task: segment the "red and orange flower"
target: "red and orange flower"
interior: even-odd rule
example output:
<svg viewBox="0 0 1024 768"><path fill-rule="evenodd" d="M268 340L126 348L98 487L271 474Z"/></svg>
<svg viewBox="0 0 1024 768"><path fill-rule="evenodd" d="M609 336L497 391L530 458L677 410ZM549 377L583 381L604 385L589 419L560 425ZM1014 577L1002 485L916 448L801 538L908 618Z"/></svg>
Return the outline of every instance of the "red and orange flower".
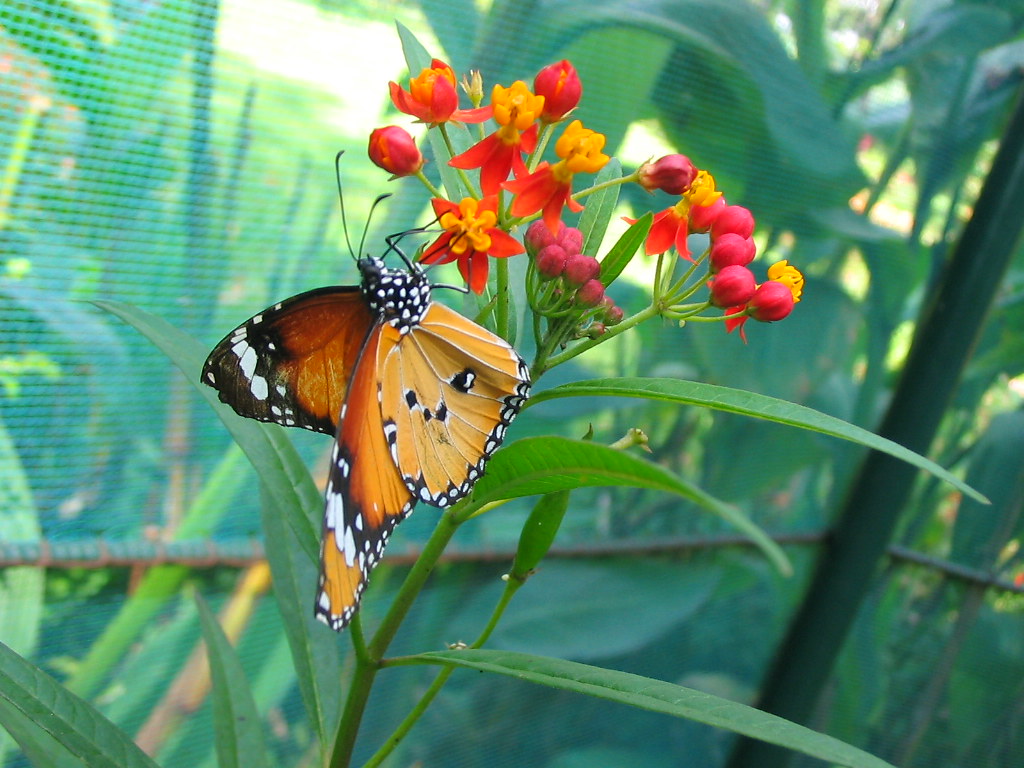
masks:
<svg viewBox="0 0 1024 768"><path fill-rule="evenodd" d="M488 257L505 258L524 252L525 248L520 242L498 227L497 206L497 196L487 196L480 200L468 197L457 204L447 200L434 198L431 203L440 225L445 230L435 242L425 249L421 261L426 264L443 264L457 260L460 273L472 291L479 294L486 288L489 269Z"/></svg>

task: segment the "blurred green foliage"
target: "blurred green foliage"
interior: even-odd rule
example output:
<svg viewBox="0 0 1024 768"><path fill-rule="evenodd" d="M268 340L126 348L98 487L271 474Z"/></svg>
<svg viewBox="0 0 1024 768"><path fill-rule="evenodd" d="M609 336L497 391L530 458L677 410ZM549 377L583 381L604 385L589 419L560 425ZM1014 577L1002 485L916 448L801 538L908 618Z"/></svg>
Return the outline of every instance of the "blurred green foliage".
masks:
<svg viewBox="0 0 1024 768"><path fill-rule="evenodd" d="M340 10L337 3L15 0L0 7L0 508L4 540L173 537L223 539L258 535L259 494L255 475L232 464L234 450L161 355L80 300L114 297L141 305L211 343L246 314L298 290L353 278L340 238L331 156L345 148L346 202L354 231L385 180L362 159L366 128L392 121L382 83L401 74L390 16L432 33L457 71L481 67L486 83L525 78L553 59L572 58L587 88L579 118L634 154L651 151L635 135L655 136L713 172L729 198L757 214L761 265L785 257L809 273L805 298L786 325L751 328L747 347L720 329L643 326L608 349L558 370L544 384L602 375L666 375L738 387L806 404L869 428L876 424L900 368L917 314L968 215L1024 70L1022 2L789 2L637 1L442 3ZM820 728L904 766L997 767L1024 763L1024 596L962 586L935 569L893 563L874 583L816 717ZM798 574L784 581L760 558L739 549L549 561L513 603L495 644L511 650L540 650L750 700L810 571L813 548L789 545ZM104 713L135 736L162 710L200 638L199 618L182 584L214 596L230 592L236 573L164 566L130 582L119 568L93 574L8 568L0 585L0 639L66 680L92 676L88 694ZM609 442L636 425L648 430L654 459L781 534L822 531L860 456L855 449L817 435L677 406L588 400L536 407L516 423L516 436L554 433ZM957 469L995 502L989 509L958 500L947 487L922 478L902 521L898 543L1010 581L1024 572L1019 402L1024 364L1024 274L1019 253L934 446L932 459ZM720 732L503 680L458 674L390 764L538 765L723 764L730 746ZM258 601L237 649L266 728L272 762L307 765L316 736L289 667L280 613L267 599ZM557 544L589 545L721 534L721 523L661 494L613 489L575 492ZM396 642L398 652L466 639L490 609L505 564L446 564ZM368 756L426 686L427 672L405 668L381 679L357 754ZM214 765L215 751L208 702L186 711L152 748L163 766ZM528 507L511 505L463 529L458 545L468 548L511 548ZM395 231L419 222L414 204L400 193L374 232ZM373 623L401 571L381 566L363 620ZM436 517L424 509L405 524L392 548L424 540ZM612 291L623 306L638 302L640 269ZM347 63L317 69L313 39ZM299 452L310 463L323 455L324 442L299 437ZM7 741L4 766L26 765Z"/></svg>

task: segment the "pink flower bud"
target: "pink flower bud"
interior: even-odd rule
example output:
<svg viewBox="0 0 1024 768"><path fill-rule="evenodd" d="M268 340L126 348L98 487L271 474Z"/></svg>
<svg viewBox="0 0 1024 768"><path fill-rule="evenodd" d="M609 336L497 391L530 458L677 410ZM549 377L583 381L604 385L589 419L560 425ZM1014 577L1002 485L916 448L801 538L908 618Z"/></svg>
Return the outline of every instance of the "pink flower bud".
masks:
<svg viewBox="0 0 1024 768"><path fill-rule="evenodd" d="M711 225L712 236L717 237L726 233L733 233L745 238L750 237L753 233L755 223L754 218L750 211L743 206L735 205L728 205L718 212Z"/></svg>
<svg viewBox="0 0 1024 768"><path fill-rule="evenodd" d="M582 93L582 85L576 70L568 60L562 60L541 69L535 77L534 86L534 93L545 98L541 117L543 121L551 123L560 121L579 104Z"/></svg>
<svg viewBox="0 0 1024 768"><path fill-rule="evenodd" d="M527 229L524 239L527 249L530 254L538 254L544 247L556 243L555 236L551 234L549 229L542 220L536 220Z"/></svg>
<svg viewBox="0 0 1024 768"><path fill-rule="evenodd" d="M543 279L553 279L558 277L562 274L566 267L566 254L563 248L553 243L540 249L536 257L536 263L538 271ZM538 222L545 231L548 231L543 222Z"/></svg>
<svg viewBox="0 0 1024 768"><path fill-rule="evenodd" d="M708 206L698 205L691 206L689 213L690 231L695 232L708 232L720 212L726 208L726 203L724 197L719 197L715 202Z"/></svg>
<svg viewBox="0 0 1024 768"><path fill-rule="evenodd" d="M624 318L624 312L622 308L613 304L607 304L605 311L605 325L612 326L619 324ZM606 296L606 301L610 298Z"/></svg>
<svg viewBox="0 0 1024 768"><path fill-rule="evenodd" d="M592 257L577 253L567 257L565 264L565 278L572 285L581 286L588 282L597 278L600 273L600 264Z"/></svg>
<svg viewBox="0 0 1024 768"><path fill-rule="evenodd" d="M748 303L753 296L757 287L755 278L752 272L744 266L736 265L724 266L708 283L711 303L715 306L725 308Z"/></svg>
<svg viewBox="0 0 1024 768"><path fill-rule="evenodd" d="M370 136L368 148L369 157L374 164L396 177L402 177L415 174L423 167L425 160L415 144L415 140L405 129L398 126L389 126L373 130Z"/></svg>
<svg viewBox="0 0 1024 768"><path fill-rule="evenodd" d="M584 306L589 307L596 307L604 300L604 287L597 279L591 279L582 285L577 292L577 301Z"/></svg>
<svg viewBox="0 0 1024 768"><path fill-rule="evenodd" d="M793 294L789 287L780 282L770 280L761 284L757 289L748 304L749 313L754 319L764 322L773 322L783 319L791 313L794 305Z"/></svg>
<svg viewBox="0 0 1024 768"><path fill-rule="evenodd" d="M578 229L573 227L566 227L560 231L556 238L556 242L563 247L568 255L578 254L581 253L583 242L582 232Z"/></svg>
<svg viewBox="0 0 1024 768"><path fill-rule="evenodd" d="M592 322L587 330L587 335L589 338L596 339L607 332L607 328L605 324L599 321Z"/></svg>
<svg viewBox="0 0 1024 768"><path fill-rule="evenodd" d="M681 154L672 154L663 157L652 163L645 163L640 167L638 181L642 187L648 191L661 190L672 195L681 195L688 190L697 174L697 170L689 158Z"/></svg>
<svg viewBox="0 0 1024 768"><path fill-rule="evenodd" d="M728 232L713 238L709 255L710 272L717 272L731 265L745 266L753 260L756 252L756 245L752 238L748 237L745 238L737 234Z"/></svg>

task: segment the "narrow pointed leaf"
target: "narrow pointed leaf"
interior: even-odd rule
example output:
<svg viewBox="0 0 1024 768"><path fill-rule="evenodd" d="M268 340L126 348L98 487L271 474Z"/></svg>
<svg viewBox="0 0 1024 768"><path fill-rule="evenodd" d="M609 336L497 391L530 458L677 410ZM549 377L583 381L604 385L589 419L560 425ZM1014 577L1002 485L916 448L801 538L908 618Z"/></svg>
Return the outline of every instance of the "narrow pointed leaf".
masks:
<svg viewBox="0 0 1024 768"><path fill-rule="evenodd" d="M850 768L894 768L889 763L836 739L751 707L700 691L637 675L565 660L513 652L489 650L457 650L425 653L403 659L407 663L426 663L452 665L509 676L517 679L592 696L721 728L795 750L833 764Z"/></svg>
<svg viewBox="0 0 1024 768"><path fill-rule="evenodd" d="M650 213L646 213L633 224L620 238L601 261L599 280L603 285L608 286L619 276L635 255L638 249L642 245L650 230L654 216Z"/></svg>
<svg viewBox="0 0 1024 768"><path fill-rule="evenodd" d="M50 676L0 642L0 698L48 734L89 768L159 768L156 763L137 747L130 737L107 719L89 703L73 694ZM7 726L4 716L10 712L0 707L0 724ZM20 723L12 723L12 729L18 733Z"/></svg>
<svg viewBox="0 0 1024 768"><path fill-rule="evenodd" d="M260 510L265 539L265 547L274 585L274 593L290 649L300 693L309 719L321 745L329 745L333 737L339 710L341 691L338 681L341 677L339 664L338 635L314 618L313 603L316 592L317 566L306 558L292 530L265 498Z"/></svg>
<svg viewBox="0 0 1024 768"><path fill-rule="evenodd" d="M472 497L474 509L499 500L571 490L581 487L610 486L632 486L673 493L688 499L720 516L751 539L782 573L791 573L791 567L785 555L776 543L738 509L714 497L662 467L619 450L591 442L555 437L533 437L517 441L497 452L488 466L486 474L477 482Z"/></svg>
<svg viewBox="0 0 1024 768"><path fill-rule="evenodd" d="M675 379L634 377L628 378L588 380L567 384L533 394L526 406L565 397L614 396L647 399L706 407L726 412L740 414L821 433L853 442L885 453L922 469L945 481L981 503L989 503L984 496L934 462L896 443L842 420L801 405L747 391L709 384Z"/></svg>
<svg viewBox="0 0 1024 768"><path fill-rule="evenodd" d="M616 209L621 188L621 184L614 184L584 198L585 208L580 217L578 226L583 236L582 253L595 257L602 242L611 219ZM594 186L621 178L622 174L621 164L616 158L612 158L594 179Z"/></svg>
<svg viewBox="0 0 1024 768"><path fill-rule="evenodd" d="M160 318L128 304L98 300L97 306L119 317L151 341L183 372L189 381L214 410L247 456L271 495L280 514L285 517L312 563L319 561L318 530L312 521L313 510L319 510L323 501L307 469L281 427L240 417L227 405L219 401L215 390L201 383L199 377L206 351L198 342Z"/></svg>
<svg viewBox="0 0 1024 768"><path fill-rule="evenodd" d="M264 736L264 726L258 714L251 690L236 653L211 610L201 596L197 594L196 598L211 674L214 729L219 768L266 768L267 751Z"/></svg>

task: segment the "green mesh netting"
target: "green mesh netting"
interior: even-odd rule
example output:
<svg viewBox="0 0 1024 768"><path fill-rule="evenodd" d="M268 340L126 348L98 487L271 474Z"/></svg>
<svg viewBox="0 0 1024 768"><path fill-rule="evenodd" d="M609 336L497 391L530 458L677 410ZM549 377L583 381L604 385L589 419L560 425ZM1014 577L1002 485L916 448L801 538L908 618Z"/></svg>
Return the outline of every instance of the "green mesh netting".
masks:
<svg viewBox="0 0 1024 768"><path fill-rule="evenodd" d="M367 134L378 125L410 122L390 108L385 83L406 76L394 16L461 72L479 66L488 82L530 79L540 65L570 56L585 79L581 120L608 134L608 147L633 165L670 146L688 154L759 218L761 248L808 269L806 297L788 325L751 328L747 347L721 330L655 323L552 374L548 384L607 374L675 376L735 386L801 402L867 426L875 424L931 271L960 227L1023 64L1011 38L1024 13L1010 2L1001 10L950 3L941 16L919 1L889 18L871 3L829 2L820 17L798 3L627 2L380 5L276 0L4 1L0 11L0 552L0 639L74 686L168 766L215 765L209 707L200 686L180 686L200 637L190 585L221 606L237 587L239 569L258 561L260 481L186 380L152 346L90 300L123 300L156 314L210 346L251 313L301 290L356 279L341 229L332 157L340 149L349 226L357 240L376 194L396 191L372 221L366 249L382 250L383 235L425 223L425 199L373 168L365 157ZM522 593L492 642L497 647L558 655L670 680L740 700L751 701L819 552L818 539L860 454L817 436L737 418L649 405L564 401L523 414L511 437L550 433L612 441L633 425L648 430L656 460L740 506L771 533L807 541L786 545L797 575L787 580L743 547L687 548L683 543L732 533L720 522L674 500L622 490L577 493L558 542L581 549L639 544L633 554L552 560ZM905 766L993 767L1024 763L1024 598L1010 590L972 591L933 568L894 561L869 594L813 725ZM510 766L724 765L732 741L724 733L561 693L469 674L455 678L389 765ZM483 555L513 547L528 507L523 501L466 526L456 544L478 561L445 566L410 619L395 653L469 639L495 599L506 564ZM277 765L317 763L276 606L270 595L258 598L239 644ZM999 316L953 410L936 459L962 461L994 411L1019 407L1019 349L1005 340L1020 331L1019 271L1009 281L1019 300ZM980 529L957 520L949 490L923 483L900 541L941 558ZM357 755L368 757L429 683L426 672L404 670L381 676ZM959 562L1009 581L1020 569L1020 497L1008 492L984 556ZM390 547L396 561L429 534L436 515L425 507L399 529ZM377 619L404 571L384 566L376 573L364 620ZM645 267L635 265L612 293L627 310L643 307ZM330 440L300 433L292 436L320 479ZM9 738L0 742L0 765L30 764ZM625 191L623 213L653 205L642 190ZM1003 479L1019 471L1019 453L1005 449ZM643 544L677 540L677 553L650 553ZM73 563L113 559L115 566L75 569Z"/></svg>

